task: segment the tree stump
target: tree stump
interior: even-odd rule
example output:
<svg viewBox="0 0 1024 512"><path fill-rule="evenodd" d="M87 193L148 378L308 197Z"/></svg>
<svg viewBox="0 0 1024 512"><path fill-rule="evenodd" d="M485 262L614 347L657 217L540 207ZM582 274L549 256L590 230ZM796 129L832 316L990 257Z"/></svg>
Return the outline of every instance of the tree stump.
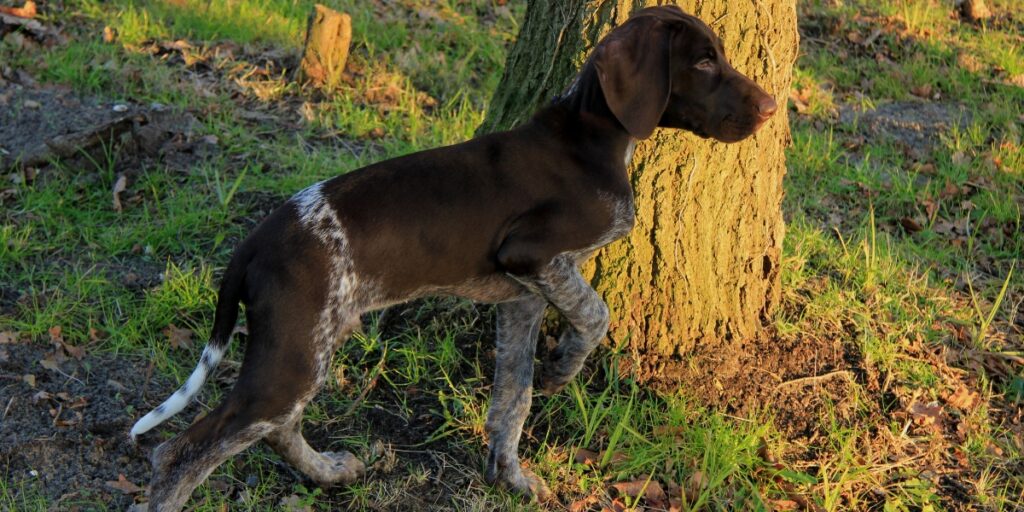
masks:
<svg viewBox="0 0 1024 512"><path fill-rule="evenodd" d="M992 13L983 0L964 0L960 5L961 13L968 21L975 22L983 21L991 18Z"/></svg>
<svg viewBox="0 0 1024 512"><path fill-rule="evenodd" d="M309 16L304 49L299 76L300 80L319 88L333 89L339 82L347 60L351 38L351 19L349 15L341 13L317 3Z"/></svg>

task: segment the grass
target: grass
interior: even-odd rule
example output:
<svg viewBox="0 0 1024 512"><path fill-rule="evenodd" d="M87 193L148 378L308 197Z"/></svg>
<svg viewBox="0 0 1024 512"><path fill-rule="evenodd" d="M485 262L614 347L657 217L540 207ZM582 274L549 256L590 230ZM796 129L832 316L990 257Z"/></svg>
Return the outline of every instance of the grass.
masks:
<svg viewBox="0 0 1024 512"><path fill-rule="evenodd" d="M669 483L684 510L760 510L817 507L827 510L1015 510L1023 499L1021 425L1012 421L1024 402L1021 334L1024 168L1021 146L1024 90L1011 82L1023 73L1018 9L1009 0L989 2L1004 18L978 28L950 17L936 0L803 1L799 5L803 41L794 81L793 143L787 154L783 303L769 330L780 342L816 338L836 339L859 373L841 389L817 384L797 396L817 404L814 435L794 434L768 403L741 415L703 404L686 392L657 395L616 374L618 352L610 347L563 394L536 401L524 435L523 456L567 504L592 496L609 503L608 483L632 480ZM215 150L185 162L139 158L112 148L54 164L34 179L16 181L0 215L0 329L42 342L57 324L67 342L105 353L146 355L160 373L180 382L192 369L200 348L173 349L163 331L170 325L191 329L203 341L212 320L217 277L235 245L267 210L310 183L375 161L470 138L501 75L506 45L515 35L525 5L474 1L361 3L343 0L331 4L353 15L354 44L350 76L332 95L313 95L288 82L282 70L299 49L309 3L283 0L147 2L76 0L43 19L67 24L68 45L25 51L0 43L0 60L48 82L114 102L160 103L196 116L192 139L208 138ZM360 509L433 505L462 510L538 508L481 481L488 391L492 369L490 312L459 301L415 302L372 321L337 354L326 392L307 409L307 428L321 449L350 449L374 465L375 477L346 488L323 491L302 486L267 449L252 449L219 468L193 497L195 509L302 507ZM949 128L929 134L930 147L915 156L891 136L862 137L860 129L875 108L924 101L964 106L950 111ZM0 508L32 511L57 506L30 477L8 474L0 479ZM932 428L911 406L940 403L946 430ZM131 177L121 213L111 209L111 188L123 173ZM972 407L952 405L961 387L980 397ZM182 39L191 45L184 51L161 51L159 43ZM118 30L115 44L102 43L97 36L105 25ZM575 461L579 448L599 452L592 464ZM217 402L224 386L210 386L203 407ZM870 49L847 35L867 36L880 31ZM159 435L172 435L184 424L181 419ZM228 360L241 360L237 342ZM147 475L127 475L140 484Z"/></svg>

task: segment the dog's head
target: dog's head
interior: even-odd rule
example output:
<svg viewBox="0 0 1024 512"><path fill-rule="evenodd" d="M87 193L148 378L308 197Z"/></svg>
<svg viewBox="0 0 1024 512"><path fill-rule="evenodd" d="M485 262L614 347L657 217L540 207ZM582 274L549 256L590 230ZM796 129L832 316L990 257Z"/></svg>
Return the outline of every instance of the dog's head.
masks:
<svg viewBox="0 0 1024 512"><path fill-rule="evenodd" d="M702 137L710 137L725 142L736 142L754 133L778 108L773 98L751 80L734 69L727 60L720 40L705 23L674 6L663 6L641 10L603 39L596 48L593 59L605 100L613 114L632 136L642 139L650 136L656 126L686 129Z"/></svg>

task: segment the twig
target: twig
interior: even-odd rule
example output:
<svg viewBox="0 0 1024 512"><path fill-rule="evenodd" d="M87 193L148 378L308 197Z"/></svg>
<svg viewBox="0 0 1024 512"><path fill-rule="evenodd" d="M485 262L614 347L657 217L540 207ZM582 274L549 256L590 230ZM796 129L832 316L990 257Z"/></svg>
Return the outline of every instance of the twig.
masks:
<svg viewBox="0 0 1024 512"><path fill-rule="evenodd" d="M775 389L777 390L783 387L794 385L804 386L814 384L841 375L845 376L849 380L854 381L852 374L847 370L837 370L823 375L804 377L784 382L777 385Z"/></svg>
<svg viewBox="0 0 1024 512"><path fill-rule="evenodd" d="M0 416L0 420L5 419L9 412L14 402L16 397L12 396L7 405L2 416Z"/></svg>
<svg viewBox="0 0 1024 512"><path fill-rule="evenodd" d="M361 402L365 399L368 394L375 386L382 372L383 367L386 360L387 348L385 345L381 358L373 371L373 375L371 379L341 417L346 417L352 414Z"/></svg>

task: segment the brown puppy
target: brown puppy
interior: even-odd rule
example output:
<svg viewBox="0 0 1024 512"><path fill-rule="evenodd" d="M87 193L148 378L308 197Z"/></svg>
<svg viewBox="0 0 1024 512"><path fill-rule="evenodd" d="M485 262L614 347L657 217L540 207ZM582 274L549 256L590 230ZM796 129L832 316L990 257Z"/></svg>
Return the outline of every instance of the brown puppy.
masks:
<svg viewBox="0 0 1024 512"><path fill-rule="evenodd" d="M211 341L191 377L175 394L132 427L133 439L185 407L222 356L236 321L239 301L245 303L250 336L239 378L222 403L180 435L160 445L152 454L151 511L179 510L193 491L222 461L264 438L283 458L320 484L348 483L363 475L364 465L350 453L320 453L309 447L301 433L302 410L324 383L335 348L358 326L361 313L418 297L447 293L498 304L496 375L486 429L490 440L486 480L529 495L547 495L545 483L518 464L517 445L531 401L535 343L544 308L552 304L571 324L542 368L541 391L554 394L571 380L607 331L609 310L576 267L595 250L626 234L634 224L632 194L626 168L635 140L649 137L656 126L680 128L731 143L751 135L777 108L772 98L728 64L718 38L704 23L672 6L643 9L603 39L570 88L523 127L383 162L314 185L302 191L269 216L237 249L223 277Z"/></svg>

